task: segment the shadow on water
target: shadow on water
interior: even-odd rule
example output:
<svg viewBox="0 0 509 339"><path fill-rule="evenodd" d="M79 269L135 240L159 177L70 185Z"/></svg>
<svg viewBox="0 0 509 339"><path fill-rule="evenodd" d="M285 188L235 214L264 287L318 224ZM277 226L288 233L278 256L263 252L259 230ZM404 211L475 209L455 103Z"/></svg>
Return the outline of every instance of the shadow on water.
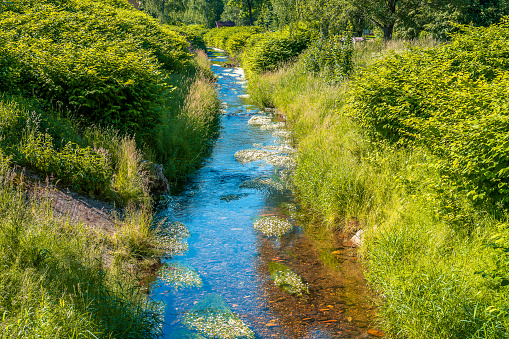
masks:
<svg viewBox="0 0 509 339"><path fill-rule="evenodd" d="M295 218L297 211L286 181L280 178L289 175L291 147L280 130L281 122L269 113L261 112L244 102L246 80L241 69L222 67L227 61L224 53L216 51L209 54L218 78L217 89L222 105L221 132L210 157L199 171L175 194L168 197L160 216L168 219L168 224L185 229L186 237L180 237L170 232L170 240L188 251L176 252L172 259L168 260L159 271L159 278L153 289L153 297L166 304L164 332L166 338L349 338L371 337L368 333L372 310L367 302L365 282L355 252L337 239L320 239L319 234L310 231L303 232ZM301 296L291 295L276 286L269 272L270 262L283 264L302 277L309 287L309 293ZM260 217L291 221L290 231L279 238L267 236L253 226ZM256 150L251 153L244 150Z"/></svg>

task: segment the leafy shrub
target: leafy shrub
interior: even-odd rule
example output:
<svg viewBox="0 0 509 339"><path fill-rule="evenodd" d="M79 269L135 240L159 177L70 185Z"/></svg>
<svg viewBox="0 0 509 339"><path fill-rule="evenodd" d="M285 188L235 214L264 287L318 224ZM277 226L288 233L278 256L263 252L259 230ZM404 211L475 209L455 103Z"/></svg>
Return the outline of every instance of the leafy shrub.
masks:
<svg viewBox="0 0 509 339"><path fill-rule="evenodd" d="M302 56L302 60L305 70L309 73L323 76L327 81L334 82L340 82L353 71L353 52L352 41L348 35L346 39L342 40L340 36L334 36L325 40L323 38L316 40Z"/></svg>
<svg viewBox="0 0 509 339"><path fill-rule="evenodd" d="M94 1L80 2L68 0L60 2L58 7L48 1L39 2L32 7L21 7L17 13L9 12L0 15L0 40L5 41L0 48L0 90L34 94L56 107L67 110L86 121L106 126L112 126L125 132L144 134L159 122L159 114L155 106L167 90L163 69L169 71L184 69L189 57L188 44L183 36L153 19L137 11L114 7Z"/></svg>
<svg viewBox="0 0 509 339"><path fill-rule="evenodd" d="M246 47L246 42L252 35L257 34L261 31L261 27L251 26L239 26L235 27L225 27L218 29L210 29L204 36L205 42L210 46L225 50L230 56L234 58L240 55Z"/></svg>
<svg viewBox="0 0 509 339"><path fill-rule="evenodd" d="M438 168L474 201L479 203L496 204L508 207L509 175L507 144L508 119L506 97L509 84L509 22L505 21L498 25L487 28L464 28L464 33L456 35L451 44L433 49L414 49L402 54L392 54L372 65L356 79L352 93L356 115L372 137L401 145L419 144L426 147L439 157ZM487 48L494 45L498 48Z"/></svg>
<svg viewBox="0 0 509 339"><path fill-rule="evenodd" d="M246 50L243 57L243 65L248 72L261 73L275 70L282 64L291 60L300 54L311 42L313 33L305 27L298 27L291 30L289 28L271 33L267 33L256 42L250 41L255 44Z"/></svg>
<svg viewBox="0 0 509 339"><path fill-rule="evenodd" d="M109 160L105 154L100 154L89 147L83 148L69 141L61 151L55 150L52 139L50 135L35 132L29 134L19 146L19 151L23 162L43 173L48 174L54 174L57 178L61 179L63 183L71 185L75 189L91 193L104 194L109 185L111 178L112 171Z"/></svg>

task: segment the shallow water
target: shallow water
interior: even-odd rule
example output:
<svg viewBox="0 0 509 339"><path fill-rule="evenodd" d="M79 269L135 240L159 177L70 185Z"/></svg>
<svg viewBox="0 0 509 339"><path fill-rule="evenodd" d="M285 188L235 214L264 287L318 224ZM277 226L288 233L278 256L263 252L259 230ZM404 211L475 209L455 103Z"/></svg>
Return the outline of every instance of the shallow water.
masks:
<svg viewBox="0 0 509 339"><path fill-rule="evenodd" d="M305 236L292 217L293 196L277 173L286 173L288 166L272 159L263 160L240 158L243 150L260 150L273 152L283 156L290 155L292 150L272 127L248 123L253 116L267 115L244 103L246 83L241 69L225 68L220 65L227 61L223 53L216 51L209 54L213 64L212 69L218 76L218 93L222 103L221 132L210 157L205 164L185 185L178 194L168 198L167 205L159 214L172 222L179 222L187 226L190 235L187 239L188 251L170 259L160 271L160 277L153 291L153 297L166 303L164 332L165 338L192 338L198 327L193 325L189 315L198 310L209 310L215 302L220 312L232 310L236 320L248 326L255 338L348 338L367 337L369 306L363 297L365 288L354 252L347 248L334 258L341 267L332 268L322 263L323 252L328 253L342 249L341 244L329 243L318 252L313 240ZM302 276L309 285L310 294L303 297L289 295L275 286L267 266L272 261L283 263ZM279 239L268 236L252 227L260 216L276 216L290 221L295 227ZM217 336L223 338L236 338L232 330ZM282 127L274 119L273 128ZM208 337L205 330L201 329L203 337Z"/></svg>

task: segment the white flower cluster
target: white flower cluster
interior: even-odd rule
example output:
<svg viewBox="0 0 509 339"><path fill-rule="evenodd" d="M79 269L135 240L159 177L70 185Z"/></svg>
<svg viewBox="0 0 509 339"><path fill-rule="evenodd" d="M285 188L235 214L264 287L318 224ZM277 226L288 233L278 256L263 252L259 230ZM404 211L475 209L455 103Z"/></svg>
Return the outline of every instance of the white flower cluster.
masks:
<svg viewBox="0 0 509 339"><path fill-rule="evenodd" d="M220 312L208 309L210 310L190 312L185 314L183 322L189 329L197 331L209 338L220 339L229 339L254 338L254 333L238 316L230 312Z"/></svg>
<svg viewBox="0 0 509 339"><path fill-rule="evenodd" d="M295 167L296 166L296 162L295 161L292 157L284 155L272 155L270 156L265 158L264 160L269 164L273 166L289 168L290 169Z"/></svg>
<svg viewBox="0 0 509 339"><path fill-rule="evenodd" d="M275 285L281 288L288 293L297 295L301 296L305 293L309 294L309 285L304 283L301 277L291 270L285 270L283 271L277 271L271 275L274 280Z"/></svg>
<svg viewBox="0 0 509 339"><path fill-rule="evenodd" d="M172 287L177 290L181 288L195 287L200 288L202 287L203 283L198 273L193 269L183 264L175 262L168 265L159 270L160 277L163 282L167 285Z"/></svg>
<svg viewBox="0 0 509 339"><path fill-rule="evenodd" d="M293 229L293 225L289 221L273 216L269 216L267 217L263 217L257 220L254 224L254 228L262 232L268 236L275 236L279 238L288 232Z"/></svg>
<svg viewBox="0 0 509 339"><path fill-rule="evenodd" d="M273 122L265 124L264 124L260 126L260 129L263 130L277 130L281 129L285 127L285 123L283 122Z"/></svg>
<svg viewBox="0 0 509 339"><path fill-rule="evenodd" d="M272 179L268 178L256 178L254 179L250 179L243 182L238 186L241 188L251 188L263 190L268 189L281 191L285 189L284 188L282 184Z"/></svg>
<svg viewBox="0 0 509 339"><path fill-rule="evenodd" d="M265 116L254 116L249 119L248 124L257 125L261 125L270 124L272 119L271 117Z"/></svg>
<svg viewBox="0 0 509 339"><path fill-rule="evenodd" d="M237 151L234 155L235 159L242 164L246 164L250 162L261 160L272 154L273 154L273 152L266 150L246 149L248 150L243 150Z"/></svg>
<svg viewBox="0 0 509 339"><path fill-rule="evenodd" d="M159 226L164 228L159 229L157 240L156 239L158 248L164 249L166 251L167 255L172 257L176 255L182 254L188 251L188 244L186 238L190 236L190 233L187 227L183 224L179 222L175 222L167 225Z"/></svg>
<svg viewBox="0 0 509 339"><path fill-rule="evenodd" d="M290 139L291 137L291 132L286 129L280 129L276 130L271 134L275 137L279 137L283 139Z"/></svg>

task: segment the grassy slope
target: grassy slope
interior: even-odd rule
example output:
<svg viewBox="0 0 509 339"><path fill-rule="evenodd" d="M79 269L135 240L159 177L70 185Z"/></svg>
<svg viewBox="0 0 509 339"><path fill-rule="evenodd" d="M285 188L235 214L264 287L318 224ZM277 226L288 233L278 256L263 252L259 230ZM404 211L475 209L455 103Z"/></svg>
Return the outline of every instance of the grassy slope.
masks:
<svg viewBox="0 0 509 339"><path fill-rule="evenodd" d="M441 160L426 147L395 147L385 142L375 141L367 135L366 125L361 125L352 104L351 81L338 85L329 85L303 71L303 66L298 63L282 70L250 78L249 89L252 101L262 106L274 106L286 115L299 147L298 165L294 175L296 190L303 203L324 219L325 226L332 230L347 225L358 225L367 230L363 251L367 277L378 295L383 324L392 337L427 338L501 338L506 336L508 327L506 309L508 294L497 274L479 274L478 272L497 272L504 275L502 251L488 246L492 236L498 234L499 243L504 243L504 216L496 218L488 211L481 209L444 176L436 165ZM357 66L369 64L384 51L374 45L356 50L355 58ZM406 44L391 43L390 49L403 50ZM358 96L354 99L362 102L362 97Z"/></svg>

